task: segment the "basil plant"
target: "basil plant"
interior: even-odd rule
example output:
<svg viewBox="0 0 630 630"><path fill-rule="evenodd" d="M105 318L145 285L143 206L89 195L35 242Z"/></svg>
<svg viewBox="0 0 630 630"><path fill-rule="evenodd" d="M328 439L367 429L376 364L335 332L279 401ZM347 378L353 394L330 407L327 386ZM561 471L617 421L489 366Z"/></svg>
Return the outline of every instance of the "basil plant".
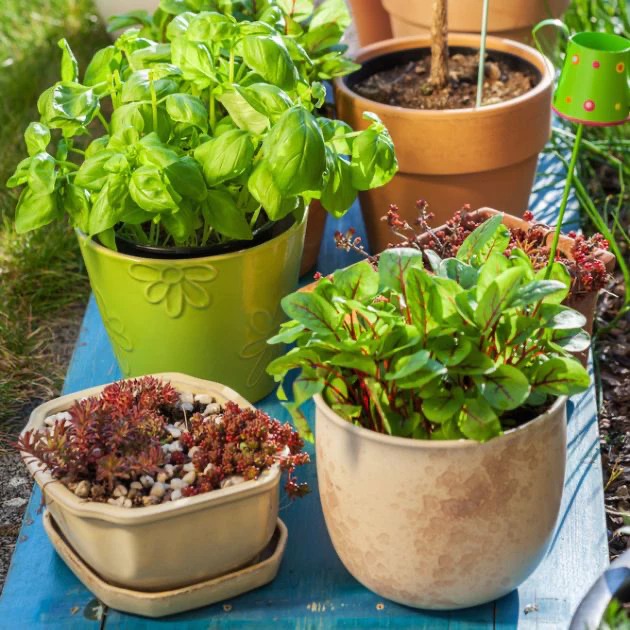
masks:
<svg viewBox="0 0 630 630"><path fill-rule="evenodd" d="M504 255L506 233L498 215L477 228L464 242L456 258L442 259L430 251L426 268L420 250L407 248L390 249L380 254L377 270L367 260L320 279L311 292L298 292L284 298L282 308L291 319L269 343L296 343L296 347L270 364L267 371L281 382L292 369L300 371L293 384L293 401L286 404L306 438L311 434L299 407L314 395L320 393L331 408L349 422L389 435L418 439L449 440L465 438L483 442L542 413L556 396L578 394L589 386L589 374L570 353L586 350L590 339L582 329L586 320L580 313L560 304L568 292L567 280L544 279L544 270L536 274L527 255L516 249L509 258ZM287 400L281 386L278 395Z"/></svg>
<svg viewBox="0 0 630 630"><path fill-rule="evenodd" d="M341 216L351 206L357 192L386 184L398 169L393 144L387 130L375 115L365 114L370 126L357 133L344 123L316 115L326 93L322 83L310 80L304 60L295 59L296 42L279 36L276 27L262 21L239 21L228 13L205 11L199 13L163 14L160 40L147 39L139 28L126 30L113 44L97 52L81 77L69 44L62 39L61 81L44 92L37 103L41 119L30 124L25 134L28 153L8 182L9 187L23 186L15 217L17 232L37 229L67 213L75 227L115 249L117 235L139 244L194 247L252 239L257 230L292 214L299 220L311 199L318 199L333 216Z"/></svg>
<svg viewBox="0 0 630 630"><path fill-rule="evenodd" d="M360 67L345 56L348 48L341 40L345 30L352 21L345 0L323 0L315 9L313 0L161 0L159 7L153 16L149 16L146 11L135 11L111 18L110 31L135 26L141 27L141 36L159 40L162 33L173 16L181 16L180 21L187 21L191 14L207 11L217 12L232 16L239 21L261 21L274 27L278 36L284 43L303 77L308 80L328 80L348 74Z"/></svg>

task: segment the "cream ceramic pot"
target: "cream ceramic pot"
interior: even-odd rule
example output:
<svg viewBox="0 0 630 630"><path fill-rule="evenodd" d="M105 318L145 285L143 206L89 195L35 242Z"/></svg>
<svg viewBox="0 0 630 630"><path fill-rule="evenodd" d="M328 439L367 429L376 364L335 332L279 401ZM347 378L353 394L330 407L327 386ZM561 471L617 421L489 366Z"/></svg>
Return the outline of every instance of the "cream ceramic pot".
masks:
<svg viewBox="0 0 630 630"><path fill-rule="evenodd" d="M531 30L541 20L551 17L560 17L569 6L571 0L503 0L496 2L491 2L489 6L488 23L488 32L493 35L526 42L531 41ZM384 8L389 12L394 38L420 34L430 31L432 20L432 0L382 0ZM472 33L480 33L483 0L448 0L448 14L449 28L453 31Z"/></svg>
<svg viewBox="0 0 630 630"><path fill-rule="evenodd" d="M47 507L65 538L86 564L110 584L136 590L163 591L207 580L241 567L250 561L269 543L277 523L278 511L280 471L276 465L255 480L192 497L148 507L126 508L80 499L47 472L40 469L37 460L22 453L24 460L43 493ZM220 402L231 400L242 406L251 407L249 403L232 390L221 385L175 373L153 375L170 382L178 391L212 395ZM104 385L64 396L43 404L34 410L24 431L43 428L46 417L70 408L75 400L99 394Z"/></svg>
<svg viewBox="0 0 630 630"><path fill-rule="evenodd" d="M482 445L468 440L435 442L385 436L349 423L336 415L318 395L316 401L316 442L318 483L326 524L334 546L345 567L362 584L379 595L408 606L429 609L458 609L491 601L512 591L532 573L548 548L559 511L564 479L566 443L566 398L559 398L549 411L530 422Z"/></svg>

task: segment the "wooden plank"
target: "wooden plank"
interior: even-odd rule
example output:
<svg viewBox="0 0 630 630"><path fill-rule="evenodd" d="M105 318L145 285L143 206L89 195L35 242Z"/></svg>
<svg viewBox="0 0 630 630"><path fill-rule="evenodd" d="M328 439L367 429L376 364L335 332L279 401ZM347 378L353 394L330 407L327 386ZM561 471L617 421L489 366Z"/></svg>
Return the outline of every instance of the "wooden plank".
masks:
<svg viewBox="0 0 630 630"><path fill-rule="evenodd" d="M109 611L103 625L108 628L260 628L448 628L452 630L529 627L558 628L566 625L577 600L608 561L594 394L592 390L573 400L569 426L570 438L565 495L558 529L550 553L532 577L520 589L496 603L463 611L436 613L417 611L388 602L364 589L345 570L336 555L327 534L316 489L315 465L309 467L307 478L315 492L303 500L290 504L284 499L281 516L289 528L289 544L279 575L272 584L236 599L172 618L151 620ZM83 616L92 598L51 549L36 511L40 501L37 491L32 497L0 605L0 629L97 627L99 623ZM64 389L65 393L113 380L120 375L93 299L89 305ZM357 206L339 222L329 220L318 267L323 274L357 260L357 255L337 251L332 242L332 232L353 226L364 232ZM532 207L538 218L548 220L557 206L558 187L534 195ZM271 395L262 405L268 412L284 420L288 416ZM557 162L542 160L540 169L556 177ZM529 603L539 607L538 612L524 612Z"/></svg>

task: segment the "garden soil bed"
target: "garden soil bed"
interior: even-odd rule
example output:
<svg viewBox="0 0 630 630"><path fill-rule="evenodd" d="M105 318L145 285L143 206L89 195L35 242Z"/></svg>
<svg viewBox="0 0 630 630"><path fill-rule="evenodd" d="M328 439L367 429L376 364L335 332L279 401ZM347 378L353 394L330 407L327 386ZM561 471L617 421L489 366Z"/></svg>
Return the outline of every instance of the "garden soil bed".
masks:
<svg viewBox="0 0 630 630"><path fill-rule="evenodd" d="M627 313L612 330L598 338L596 348L599 376L599 394L601 403L599 421L600 425L601 451L604 474L605 498L610 553L611 559L616 558L630 546L630 537L617 533L620 528L629 523L630 513L630 313ZM600 298L599 315L602 321L611 321L623 299L624 287L622 276L618 274L609 287L610 294L605 294Z"/></svg>
<svg viewBox="0 0 630 630"><path fill-rule="evenodd" d="M475 105L479 54L452 52L449 59L449 83L444 89L436 89L430 82L430 57L426 55L416 61L411 61L386 70L379 71L354 86L354 88L361 96L384 104L422 110L436 110L470 108ZM486 63L482 105L488 105L503 102L519 96L531 90L539 80L534 69L523 65L516 66L514 61L489 54Z"/></svg>
<svg viewBox="0 0 630 630"><path fill-rule="evenodd" d="M29 417L32 410L45 400L35 399L12 418L4 419L0 425L0 595L4 585L18 537L24 513L30 497L32 486L32 479L18 452L13 448L13 444ZM56 358L59 375L66 372L78 335L85 308L85 304L77 304L75 308L67 308L63 318L47 324L50 329L51 346L45 350Z"/></svg>

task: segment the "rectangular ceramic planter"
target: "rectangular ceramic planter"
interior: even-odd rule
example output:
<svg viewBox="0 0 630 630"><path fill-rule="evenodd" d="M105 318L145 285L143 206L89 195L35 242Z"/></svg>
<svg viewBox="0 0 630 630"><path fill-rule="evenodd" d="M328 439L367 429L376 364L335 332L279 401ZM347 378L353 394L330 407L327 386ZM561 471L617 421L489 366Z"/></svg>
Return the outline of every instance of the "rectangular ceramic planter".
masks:
<svg viewBox="0 0 630 630"><path fill-rule="evenodd" d="M148 507L126 508L80 499L42 468L36 459L22 452L22 457L42 491L47 507L64 536L86 564L110 584L138 590L151 591L173 589L213 578L247 565L269 542L275 529L278 515L280 469L275 466L262 474L258 479L196 496ZM170 382L177 391L214 396L221 403L231 400L244 407L253 406L228 387L177 373L161 373L153 376ZM99 394L104 385L60 397L44 404L34 410L24 431L43 428L45 417L70 409L75 400Z"/></svg>

